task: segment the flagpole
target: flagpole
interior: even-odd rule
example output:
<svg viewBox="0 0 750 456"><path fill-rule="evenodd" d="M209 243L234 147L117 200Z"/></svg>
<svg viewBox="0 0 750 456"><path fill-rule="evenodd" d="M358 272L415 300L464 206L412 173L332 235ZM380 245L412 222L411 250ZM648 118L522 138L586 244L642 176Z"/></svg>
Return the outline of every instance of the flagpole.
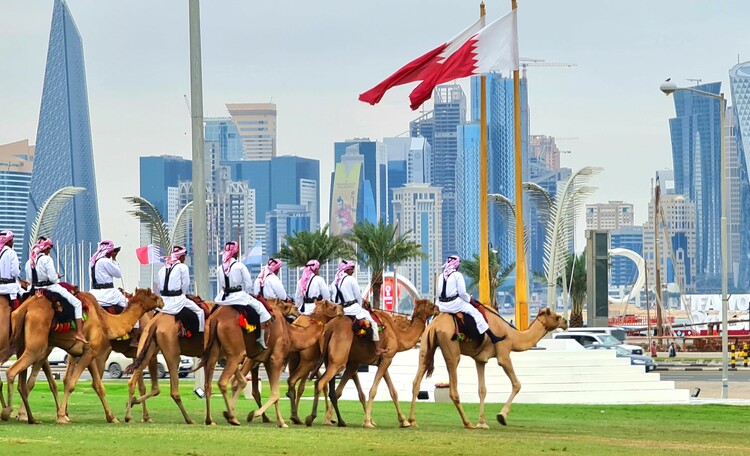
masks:
<svg viewBox="0 0 750 456"><path fill-rule="evenodd" d="M485 306L491 306L489 272L489 252L488 193L488 134L486 75L482 74L480 77L480 155L479 159L480 167L479 227L480 231L480 250L479 299ZM486 13L484 1L480 5L480 18L484 18Z"/></svg>
<svg viewBox="0 0 750 456"><path fill-rule="evenodd" d="M528 282L524 243L524 223L523 219L524 211L523 207L522 168L523 164L522 155L521 93L519 69L517 68L513 71L514 91L514 116L515 176L515 199L516 213L515 222L516 244L515 248L516 258L515 306L516 327L522 331L528 328L529 317L528 312ZM511 0L512 10L517 10L517 0Z"/></svg>

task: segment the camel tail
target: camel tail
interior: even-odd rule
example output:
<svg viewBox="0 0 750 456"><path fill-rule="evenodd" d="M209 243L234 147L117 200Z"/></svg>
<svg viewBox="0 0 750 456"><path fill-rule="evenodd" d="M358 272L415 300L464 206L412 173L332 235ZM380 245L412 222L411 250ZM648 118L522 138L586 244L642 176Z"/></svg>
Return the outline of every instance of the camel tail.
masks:
<svg viewBox="0 0 750 456"><path fill-rule="evenodd" d="M125 373L129 375L133 374L135 370L139 368L146 360L146 356L153 341L155 335L157 324L150 324L148 328L148 333L140 335L142 337L146 337L141 349L137 355L133 363L125 369Z"/></svg>
<svg viewBox="0 0 750 456"><path fill-rule="evenodd" d="M437 331L432 331L426 336L425 359L425 369L427 377L431 377L434 372L435 366L434 357L438 346L437 335Z"/></svg>
<svg viewBox="0 0 750 456"><path fill-rule="evenodd" d="M25 324L25 320L28 309L28 306L21 306L13 313L11 318L13 322L11 336L8 347L4 350L0 351L0 364L4 363L12 356L17 353L20 349L24 340Z"/></svg>
<svg viewBox="0 0 750 456"><path fill-rule="evenodd" d="M321 356L314 368L310 371L309 380L313 380L317 376L320 369L327 361L327 351L329 344L331 338L333 333L332 331L327 331L324 337L323 344L321 348Z"/></svg>
<svg viewBox="0 0 750 456"><path fill-rule="evenodd" d="M211 348L215 342L218 336L218 329L217 331L218 319L214 318L208 322L209 324L205 328L204 339L208 341L205 344L204 350L199 362L190 372L193 373L206 366L210 353Z"/></svg>

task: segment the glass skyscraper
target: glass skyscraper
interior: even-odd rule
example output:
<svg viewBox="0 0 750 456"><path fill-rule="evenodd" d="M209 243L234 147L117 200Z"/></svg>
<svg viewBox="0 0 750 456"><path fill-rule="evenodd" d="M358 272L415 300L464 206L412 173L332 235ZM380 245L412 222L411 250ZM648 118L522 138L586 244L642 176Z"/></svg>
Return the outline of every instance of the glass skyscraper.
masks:
<svg viewBox="0 0 750 456"><path fill-rule="evenodd" d="M721 167L720 146L723 136L720 127L720 103L717 99L689 91L676 91L674 95L676 117L669 120L671 136L675 183L675 192L684 196L695 203L696 255L695 273L696 277L696 287L699 292L716 292L720 290L721 264L721 242L720 229L721 207ZM721 92L721 82L696 85L695 89L716 94Z"/></svg>
<svg viewBox="0 0 750 456"><path fill-rule="evenodd" d="M750 150L750 62L745 62L737 65L730 70L729 74L733 108L735 120L735 129L734 134L736 138L737 147L739 182L739 215L740 219L739 226L739 240L740 244L737 275L735 279L736 287L745 292L750 291L750 162L747 155Z"/></svg>
<svg viewBox="0 0 750 456"><path fill-rule="evenodd" d="M218 143L219 153L219 157L217 157L220 162L244 160L244 151L242 139L238 130L236 123L230 118L206 118L204 122L204 138L206 142L214 142Z"/></svg>
<svg viewBox="0 0 750 456"><path fill-rule="evenodd" d="M14 249L18 255L22 255L26 243L25 230L34 152L34 146L30 146L27 139L8 144L0 145L0 230L10 229L14 232L15 238Z"/></svg>
<svg viewBox="0 0 750 456"><path fill-rule="evenodd" d="M64 210L53 236L57 245L83 245L86 252L100 241L100 231L96 184L91 138L84 59L82 41L76 25L64 0L55 0L54 5L36 143L36 152L27 215L27 234L39 209L54 192L65 186L76 186L86 188L85 192L77 196ZM88 274L84 274L86 282L78 284L84 289L88 289Z"/></svg>

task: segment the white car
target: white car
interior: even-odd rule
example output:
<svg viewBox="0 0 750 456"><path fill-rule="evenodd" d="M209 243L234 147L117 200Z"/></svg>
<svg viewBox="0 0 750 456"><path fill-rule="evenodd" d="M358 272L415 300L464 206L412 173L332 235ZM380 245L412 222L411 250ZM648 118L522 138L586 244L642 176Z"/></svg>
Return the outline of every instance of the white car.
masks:
<svg viewBox="0 0 750 456"><path fill-rule="evenodd" d="M107 359L105 363L105 369L113 379L118 379L122 377L125 370L132 363L132 359L125 356L121 353L112 351ZM165 378L167 374L167 365L166 361L160 352L157 356L157 378ZM148 373L148 369L144 369L144 375Z"/></svg>
<svg viewBox="0 0 750 456"><path fill-rule="evenodd" d="M630 354L637 355L643 355L643 348L639 346L624 344L620 342L617 338L609 334L601 333L589 333L573 331L562 331L553 334L553 339L569 339L576 340L581 345L585 347L592 344L613 345L617 345L628 351Z"/></svg>
<svg viewBox="0 0 750 456"><path fill-rule="evenodd" d="M51 352L48 358L48 361L51 366L62 365L67 364L67 357L68 353L64 350L58 347L54 347Z"/></svg>

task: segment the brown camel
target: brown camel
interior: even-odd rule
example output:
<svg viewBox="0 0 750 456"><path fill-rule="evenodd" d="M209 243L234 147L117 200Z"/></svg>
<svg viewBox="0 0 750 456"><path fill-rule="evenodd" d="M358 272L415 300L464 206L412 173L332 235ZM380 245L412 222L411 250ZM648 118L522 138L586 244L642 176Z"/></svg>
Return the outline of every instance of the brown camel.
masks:
<svg viewBox="0 0 750 456"><path fill-rule="evenodd" d="M230 308L222 309L214 314L207 330L207 349L201 364L206 364L206 424L210 425L214 424L210 412L210 402L211 380L214 366L222 352L226 360L224 372L218 382L227 408L224 416L230 424L240 425L234 413L234 408L239 390L245 386L244 376L235 374L239 369L239 365L247 355L246 363L250 366L263 364L268 375L271 395L267 402L256 411L248 413L248 422L260 416L271 406L275 406L276 422L279 427L287 427L281 414L278 401L280 397L279 386L281 372L290 353L297 352L317 343L324 328L324 324L341 313L340 308L330 302L320 301L310 319L315 323L305 326L289 324L284 317L284 310L279 306L287 306L297 309L292 304L271 299L274 309L274 317L266 350L259 346L253 334L246 334L237 324L237 312ZM239 383L234 397L230 400L228 393L229 382L234 374Z"/></svg>
<svg viewBox="0 0 750 456"><path fill-rule="evenodd" d="M355 375L359 364L378 365L365 409L364 427L374 427L371 416L372 405L381 379L385 379L397 412L398 420L402 425L407 422L399 406L397 393L388 374L388 369L396 353L413 348L417 343L425 327L427 319L435 313L435 306L430 300L416 299L410 325L406 328L401 321L396 322L388 313L376 311L386 329L381 333L382 347L388 351L377 357L374 344L369 340L354 336L352 329L352 320L348 317L343 317L332 320L326 327L321 344L321 351L326 361L326 371L316 382L315 395L312 412L306 419L306 425L311 426L317 414L318 399L325 386L328 384L330 399L337 416L338 426L346 426L339 411L337 401L347 381ZM335 389L335 375L346 367L339 390ZM364 403L364 397L360 393L360 400Z"/></svg>
<svg viewBox="0 0 750 456"><path fill-rule="evenodd" d="M512 392L497 418L499 423L506 425L512 401L521 389L521 383L516 376L509 353L526 351L533 347L549 332L557 328L567 329L566 319L547 308L541 309L536 318L526 331L518 331L491 309L487 308L488 323L493 333L504 339L493 345L486 337L480 345L472 341L462 341L452 340L455 332L455 324L451 314L441 314L433 320L425 332L420 350L419 368L413 383L413 392L409 421L403 426L416 426L415 415L416 400L425 371L429 377L434 369L434 357L437 347L441 349L449 374L450 396L460 415L465 428L477 428L488 429L484 411L484 402L486 395L485 370L486 362L495 357L512 383ZM457 368L461 355L471 356L476 364L479 385L480 413L479 420L476 426L471 423L463 410L457 389Z"/></svg>
<svg viewBox="0 0 750 456"><path fill-rule="evenodd" d="M11 340L11 347L0 354L0 360L7 360L12 353L23 352L8 370L8 404L2 411L2 419L7 420L12 410L12 388L15 377L20 374L19 385L19 392L27 411L29 424L37 423L29 407L28 397L29 393L25 382L26 369L36 363L47 355L49 346L57 346L70 353L68 370L64 380L64 398L57 408L57 422L61 424L71 423L67 413L67 404L80 376L85 368L92 374L92 385L99 397L105 411L107 422L117 422L107 402L99 368L109 352L110 341L124 336L130 332L134 325L143 314L163 305L161 298L152 293L150 289L137 289L124 312L116 316L108 314L99 305L93 295L83 292L77 294L88 310L88 321L84 328L89 345L84 345L75 339L73 330L63 333L40 331L39 328L50 328L54 317L54 311L49 301L43 296L35 296L26 301L12 316L13 328Z"/></svg>
<svg viewBox="0 0 750 456"><path fill-rule="evenodd" d="M4 295L0 295L0 352L5 350L10 346L11 324L11 304L9 299ZM33 366L31 374L27 383L27 387L29 390L33 389L39 371L43 369L57 407L59 403L57 384L51 372L50 366L47 360L49 353L44 358ZM0 376L0 407L6 408L6 402L2 388L3 386L2 378ZM25 408L22 407L18 416L19 421L27 421Z"/></svg>

